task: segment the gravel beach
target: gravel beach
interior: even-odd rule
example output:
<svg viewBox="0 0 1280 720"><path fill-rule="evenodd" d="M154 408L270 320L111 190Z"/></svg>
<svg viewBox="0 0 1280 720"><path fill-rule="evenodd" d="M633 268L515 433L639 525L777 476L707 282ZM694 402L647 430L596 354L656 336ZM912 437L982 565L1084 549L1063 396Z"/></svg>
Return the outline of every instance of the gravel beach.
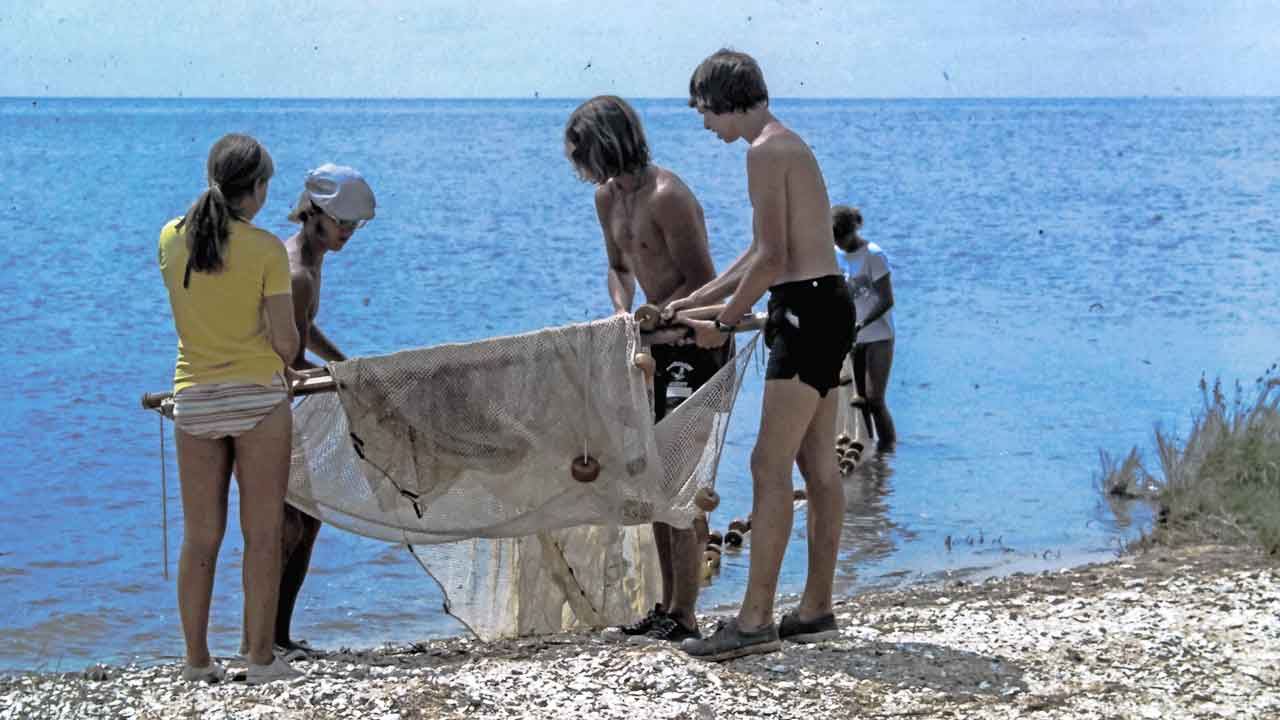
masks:
<svg viewBox="0 0 1280 720"><path fill-rule="evenodd" d="M977 582L958 580L859 595L839 602L841 638L811 646L786 645L782 652L715 665L692 660L672 646L604 639L600 634L573 634L490 643L451 639L363 651L344 650L298 665L306 678L257 688L234 682L218 686L190 685L178 680L179 665L92 667L77 673L0 675L0 718L372 718L378 720L426 718L805 718L1276 718L1280 718L1280 561L1239 548L1200 547L1150 550L1107 563L1033 575L1019 574Z"/></svg>

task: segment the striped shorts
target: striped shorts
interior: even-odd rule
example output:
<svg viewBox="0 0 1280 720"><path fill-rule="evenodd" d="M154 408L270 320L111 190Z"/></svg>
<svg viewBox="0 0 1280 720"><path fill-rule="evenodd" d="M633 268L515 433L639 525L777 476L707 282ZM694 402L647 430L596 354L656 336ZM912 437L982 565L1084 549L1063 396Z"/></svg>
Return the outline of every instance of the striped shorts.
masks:
<svg viewBox="0 0 1280 720"><path fill-rule="evenodd" d="M190 386L181 390L174 396L173 419L177 428L190 435L205 439L234 438L254 428L288 396L283 380L278 374L270 386L248 383L213 383Z"/></svg>

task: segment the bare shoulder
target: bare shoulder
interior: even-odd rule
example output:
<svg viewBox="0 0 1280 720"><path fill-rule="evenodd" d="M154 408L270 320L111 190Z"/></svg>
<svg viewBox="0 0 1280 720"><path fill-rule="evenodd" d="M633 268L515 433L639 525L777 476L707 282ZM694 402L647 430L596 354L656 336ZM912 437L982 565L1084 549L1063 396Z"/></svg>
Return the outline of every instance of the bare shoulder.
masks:
<svg viewBox="0 0 1280 720"><path fill-rule="evenodd" d="M748 162L775 164L810 156L811 150L805 141L792 130L778 123L767 128L748 149Z"/></svg>
<svg viewBox="0 0 1280 720"><path fill-rule="evenodd" d="M309 298L315 293L315 278L309 269L291 264L290 270L292 290L295 300L301 298Z"/></svg>
<svg viewBox="0 0 1280 720"><path fill-rule="evenodd" d="M658 168L652 200L654 208L660 212L686 210L692 207L700 207L695 195L685 182L675 173L663 168Z"/></svg>
<svg viewBox="0 0 1280 720"><path fill-rule="evenodd" d="M613 200L613 181L610 180L597 186L594 196L597 208L602 211L611 207Z"/></svg>

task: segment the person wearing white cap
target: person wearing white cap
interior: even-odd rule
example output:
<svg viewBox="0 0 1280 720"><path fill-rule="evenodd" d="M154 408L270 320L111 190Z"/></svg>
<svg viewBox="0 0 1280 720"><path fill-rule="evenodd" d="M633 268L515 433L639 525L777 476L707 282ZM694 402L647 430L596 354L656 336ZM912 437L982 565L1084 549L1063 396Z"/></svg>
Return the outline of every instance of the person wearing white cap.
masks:
<svg viewBox="0 0 1280 720"><path fill-rule="evenodd" d="M315 323L319 307L322 267L327 252L340 252L355 232L375 216L376 201L373 191L359 172L350 167L327 163L307 173L303 190L288 219L301 225L300 230L286 241L291 277L295 320L300 340L299 351L290 366L297 371L318 366L306 357L307 349L324 361L342 361L347 358ZM304 642L295 642L290 636L291 618L297 597L306 576L313 546L321 525L320 521L286 504L283 528L283 567L276 619L275 642L279 652L289 659L301 659L310 655L313 649Z"/></svg>

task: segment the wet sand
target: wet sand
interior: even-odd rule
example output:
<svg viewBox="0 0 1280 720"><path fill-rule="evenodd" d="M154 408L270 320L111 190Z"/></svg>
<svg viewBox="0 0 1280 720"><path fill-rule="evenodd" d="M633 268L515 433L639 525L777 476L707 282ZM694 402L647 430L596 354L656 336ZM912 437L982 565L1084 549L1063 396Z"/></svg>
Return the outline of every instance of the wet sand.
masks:
<svg viewBox="0 0 1280 720"><path fill-rule="evenodd" d="M150 667L94 667L79 673L0 676L0 719L36 717L239 718L629 718L824 718L828 717L1139 718L1276 718L1280 710L1280 561L1242 549L1210 548L1155 549L1112 562L1035 575L1018 574L976 583L960 580L865 594L838 603L842 637L812 646L785 645L782 652L715 665L692 660L671 646L606 640L598 634L570 634L484 644L462 638L362 651L342 650L319 660L298 663L306 679L254 688L238 683L201 687L180 682L176 663Z"/></svg>

